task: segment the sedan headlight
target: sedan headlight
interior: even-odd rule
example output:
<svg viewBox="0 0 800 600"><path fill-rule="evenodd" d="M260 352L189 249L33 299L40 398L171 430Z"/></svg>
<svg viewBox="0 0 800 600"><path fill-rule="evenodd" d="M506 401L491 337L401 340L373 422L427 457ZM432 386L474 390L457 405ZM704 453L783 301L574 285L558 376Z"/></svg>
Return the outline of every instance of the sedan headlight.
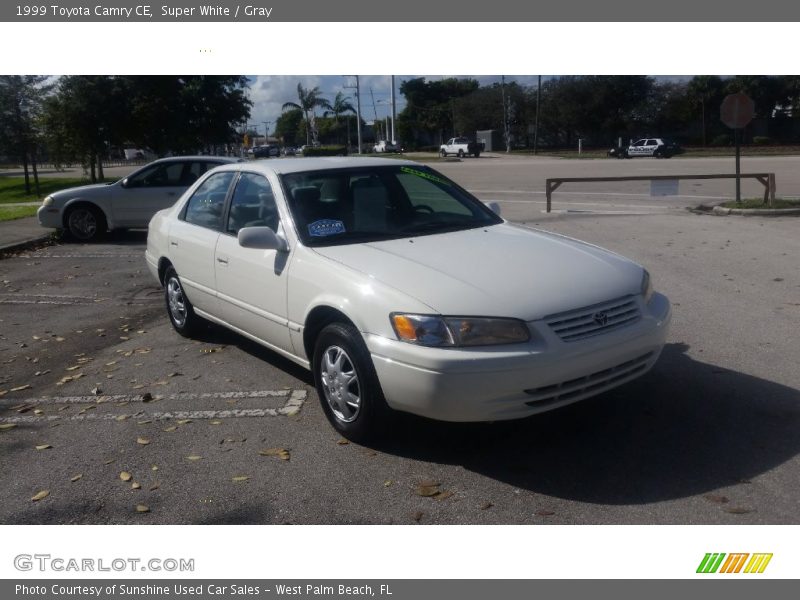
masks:
<svg viewBox="0 0 800 600"><path fill-rule="evenodd" d="M45 197L42 203L42 206L49 206L53 204L53 198L52 196L49 196Z"/></svg>
<svg viewBox="0 0 800 600"><path fill-rule="evenodd" d="M643 296L645 304L649 303L650 300L653 294L653 288L649 272L645 269L643 272L641 287L641 292Z"/></svg>
<svg viewBox="0 0 800 600"><path fill-rule="evenodd" d="M515 319L497 318L451 317L397 313L391 313L390 318L395 332L399 340L420 345L439 347L457 347L507 344L527 342L530 338L530 333L524 322Z"/></svg>

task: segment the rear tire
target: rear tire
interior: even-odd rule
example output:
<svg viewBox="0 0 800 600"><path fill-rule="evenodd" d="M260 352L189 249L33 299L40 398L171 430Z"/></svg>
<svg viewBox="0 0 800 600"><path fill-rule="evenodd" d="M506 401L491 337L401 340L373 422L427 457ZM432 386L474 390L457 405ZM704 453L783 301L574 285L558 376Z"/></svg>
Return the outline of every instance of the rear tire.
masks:
<svg viewBox="0 0 800 600"><path fill-rule="evenodd" d="M97 241L106 233L107 227L105 216L101 210L93 205L83 204L71 208L66 215L65 220L65 228L73 239L85 242Z"/></svg>
<svg viewBox="0 0 800 600"><path fill-rule="evenodd" d="M323 410L334 429L344 437L355 442L363 442L375 439L385 431L393 413L386 403L370 354L358 330L352 324L334 323L323 328L316 340L312 365L315 384Z"/></svg>
<svg viewBox="0 0 800 600"><path fill-rule="evenodd" d="M185 293L174 267L170 266L165 271L164 279L165 301L168 315L173 328L182 336L189 338L199 329L202 321L195 313L192 305Z"/></svg>
<svg viewBox="0 0 800 600"><path fill-rule="evenodd" d="M458 152L458 157L460 158L464 158L465 154L463 150L461 149L459 149Z"/></svg>

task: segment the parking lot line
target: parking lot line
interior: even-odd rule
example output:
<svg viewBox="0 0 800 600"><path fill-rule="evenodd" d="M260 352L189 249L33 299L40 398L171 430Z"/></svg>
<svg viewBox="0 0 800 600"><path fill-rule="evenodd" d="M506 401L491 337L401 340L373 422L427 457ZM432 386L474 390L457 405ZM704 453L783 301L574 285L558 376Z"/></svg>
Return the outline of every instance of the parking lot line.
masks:
<svg viewBox="0 0 800 600"><path fill-rule="evenodd" d="M303 390L269 390L252 392L229 392L200 394L180 393L159 397L153 397L153 400L160 400L236 399L278 397L287 397L286 403L281 408L262 408L205 410L138 411L134 413L105 413L101 414L85 413L74 415L20 415L8 417L0 417L0 423L38 423L58 421L123 421L130 419L168 420L173 419L213 419L291 416L299 412L307 397L307 392ZM55 404L84 403L102 404L118 402L145 402L145 395L113 395L111 396L82 396L35 398L23 401L15 400L14 404L20 406L30 406L51 403Z"/></svg>

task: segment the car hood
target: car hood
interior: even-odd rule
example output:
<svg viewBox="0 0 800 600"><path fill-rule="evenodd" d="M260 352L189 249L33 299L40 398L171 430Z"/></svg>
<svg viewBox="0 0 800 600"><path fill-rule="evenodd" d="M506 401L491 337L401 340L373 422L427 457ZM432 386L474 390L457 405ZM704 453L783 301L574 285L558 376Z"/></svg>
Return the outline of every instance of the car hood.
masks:
<svg viewBox="0 0 800 600"><path fill-rule="evenodd" d="M476 315L519 318L527 321L641 292L642 267L606 250L569 238L505 223L485 228L369 243L313 248L317 253L363 273L424 303L440 314L463 316ZM405 307L399 306L392 309L402 311Z"/></svg>
<svg viewBox="0 0 800 600"><path fill-rule="evenodd" d="M114 184L104 183L100 183L70 188L49 194L56 200L66 200L78 197L96 197L110 193L110 187Z"/></svg>

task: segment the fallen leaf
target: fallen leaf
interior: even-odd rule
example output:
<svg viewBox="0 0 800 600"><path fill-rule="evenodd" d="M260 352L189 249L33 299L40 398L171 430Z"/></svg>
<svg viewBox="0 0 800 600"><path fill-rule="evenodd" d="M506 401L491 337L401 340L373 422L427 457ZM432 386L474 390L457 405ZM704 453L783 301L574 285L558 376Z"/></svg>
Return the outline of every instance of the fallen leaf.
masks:
<svg viewBox="0 0 800 600"><path fill-rule="evenodd" d="M157 465L152 465L151 468L152 471L158 471L158 469L159 469Z"/></svg>
<svg viewBox="0 0 800 600"><path fill-rule="evenodd" d="M183 374L179 372L173 372L169 374L168 373L168 377L173 378L171 377L183 376Z"/></svg>
<svg viewBox="0 0 800 600"><path fill-rule="evenodd" d="M39 376L47 374L51 372L48 368L47 370L41 371L37 371L33 374L36 376Z"/></svg>
<svg viewBox="0 0 800 600"><path fill-rule="evenodd" d="M41 450L52 449L52 446L49 444L41 444L43 445L38 445L34 448L36 448L36 450Z"/></svg>
<svg viewBox="0 0 800 600"><path fill-rule="evenodd" d="M192 420L190 419L182 419L175 422L179 425L183 425L187 424L192 423Z"/></svg>
<svg viewBox="0 0 800 600"><path fill-rule="evenodd" d="M164 429L162 430L165 432L172 432L177 430L179 428L176 426L171 426Z"/></svg>
<svg viewBox="0 0 800 600"><path fill-rule="evenodd" d="M7 431L17 427L17 424L11 423L7 423L5 424L0 424L0 431Z"/></svg>
<svg viewBox="0 0 800 600"><path fill-rule="evenodd" d="M65 338L61 336L56 336L55 339L57 342L61 342L65 341Z"/></svg>
<svg viewBox="0 0 800 600"><path fill-rule="evenodd" d="M124 471L119 474L119 478L123 481L125 482L129 481L133 478L132 477L131 473Z"/></svg>
<svg viewBox="0 0 800 600"><path fill-rule="evenodd" d="M276 456L283 460L287 461L290 460L290 455L289 451L283 448L269 448L258 451L261 456Z"/></svg>
<svg viewBox="0 0 800 600"><path fill-rule="evenodd" d="M49 490L42 490L35 494L31 499L33 501L38 501L43 499L48 496L50 494Z"/></svg>
<svg viewBox="0 0 800 600"><path fill-rule="evenodd" d="M94 395L98 395L102 393L102 390L98 387L97 386L91 389L91 393Z"/></svg>
<svg viewBox="0 0 800 600"><path fill-rule="evenodd" d="M415 489L416 494L423 497L431 497L436 495L440 493L439 486L441 484L435 483L431 485L418 484Z"/></svg>
<svg viewBox="0 0 800 600"><path fill-rule="evenodd" d="M726 496L713 494L708 494L703 497L707 500L711 502L721 504L728 503L729 499Z"/></svg>
<svg viewBox="0 0 800 600"><path fill-rule="evenodd" d="M136 490L141 489L141 484L137 482L133 482L131 486L131 489Z"/></svg>
<svg viewBox="0 0 800 600"><path fill-rule="evenodd" d="M232 479L233 482L241 482L249 480L251 478L248 476L234 476Z"/></svg>
<svg viewBox="0 0 800 600"><path fill-rule="evenodd" d="M555 512L550 510L545 509L542 509L535 511L534 515L541 516L551 516L555 515Z"/></svg>
<svg viewBox="0 0 800 600"><path fill-rule="evenodd" d="M22 391L27 389L31 389L33 387L29 384L23 384L25 385L18 386L10 389L9 391L11 392Z"/></svg>
<svg viewBox="0 0 800 600"><path fill-rule="evenodd" d="M149 513L151 509L147 506L142 504L137 504L135 509L137 513Z"/></svg>
<svg viewBox="0 0 800 600"><path fill-rule="evenodd" d="M480 510L487 510L492 507L494 506L492 502L488 502L488 501L479 506Z"/></svg>
<svg viewBox="0 0 800 600"><path fill-rule="evenodd" d="M392 480L386 480L383 482L383 486L386 487L390 487L392 484L393 483Z"/></svg>
<svg viewBox="0 0 800 600"><path fill-rule="evenodd" d="M75 365L64 369L67 371L74 371L82 367L80 366L82 365Z"/></svg>
<svg viewBox="0 0 800 600"><path fill-rule="evenodd" d="M131 416L129 415L120 415L114 418L117 421L123 421L129 418Z"/></svg>
<svg viewBox="0 0 800 600"><path fill-rule="evenodd" d="M727 513L734 514L746 514L754 511L748 508L742 507L726 507L722 509Z"/></svg>
<svg viewBox="0 0 800 600"><path fill-rule="evenodd" d="M222 423L222 421L218 420L212 420L211 422L210 420L210 425L221 425Z"/></svg>
<svg viewBox="0 0 800 600"><path fill-rule="evenodd" d="M201 456L195 455L186 456L187 460L194 461L201 460L202 458Z"/></svg>
<svg viewBox="0 0 800 600"><path fill-rule="evenodd" d="M154 491L158 489L159 489L160 485L161 484L155 483L149 487L148 490L150 491Z"/></svg>
<svg viewBox="0 0 800 600"><path fill-rule="evenodd" d="M152 423L152 420L143 420L136 423L139 425L144 425Z"/></svg>
<svg viewBox="0 0 800 600"><path fill-rule="evenodd" d="M434 499L438 501L442 501L454 495L454 492L447 490L438 493L433 496Z"/></svg>
<svg viewBox="0 0 800 600"><path fill-rule="evenodd" d="M44 413L45 412L41 409L36 409L33 411L35 415L43 415Z"/></svg>
<svg viewBox="0 0 800 600"><path fill-rule="evenodd" d="M72 482L76 482L82 478L82 474L78 474L70 478L71 483Z"/></svg>
<svg viewBox="0 0 800 600"><path fill-rule="evenodd" d="M142 445L146 445L150 444L150 440L146 438L139 437L136 441L138 442L136 443Z"/></svg>
<svg viewBox="0 0 800 600"><path fill-rule="evenodd" d="M105 461L104 460L104 465L108 465L113 463L117 460L112 458L113 459L109 459Z"/></svg>
<svg viewBox="0 0 800 600"><path fill-rule="evenodd" d="M349 445L350 442L348 440L344 439L341 439L337 441L338 446L339 445Z"/></svg>
<svg viewBox="0 0 800 600"><path fill-rule="evenodd" d="M412 514L412 519L417 522L420 522L424 514L422 511L416 511L416 512Z"/></svg>

